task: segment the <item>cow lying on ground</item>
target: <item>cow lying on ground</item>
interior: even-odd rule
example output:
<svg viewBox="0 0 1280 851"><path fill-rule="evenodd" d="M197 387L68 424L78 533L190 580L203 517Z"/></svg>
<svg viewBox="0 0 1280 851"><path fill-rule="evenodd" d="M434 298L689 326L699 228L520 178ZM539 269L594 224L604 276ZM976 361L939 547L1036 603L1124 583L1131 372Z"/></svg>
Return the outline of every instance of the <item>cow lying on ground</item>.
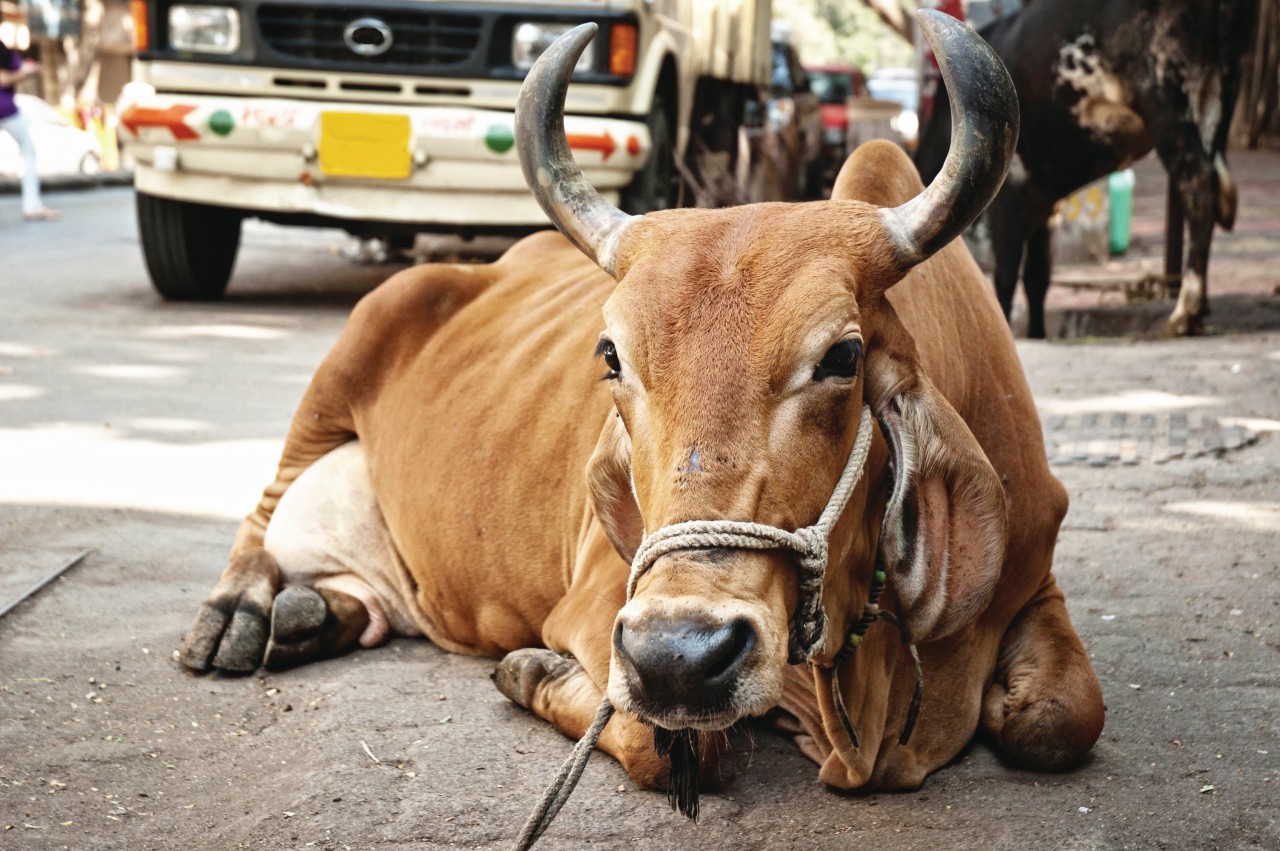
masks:
<svg viewBox="0 0 1280 851"><path fill-rule="evenodd" d="M1239 86L1239 63L1253 36L1258 0L1041 0L980 30L1007 66L1017 90L1022 119L1017 162L988 213L995 264L995 287L1006 316L1010 314L1020 266L1029 310L1029 337L1044 337L1044 301L1051 280L1050 217L1057 202L1079 188L1156 150L1170 180L1171 200L1185 209L1189 238L1187 268L1168 328L1175 334L1197 333L1208 311L1207 271L1214 221L1230 231L1236 214L1236 189L1225 160L1227 136ZM922 133L916 160L925 181L938 173L948 148L950 112L946 91L940 90ZM1180 247L1182 220L1174 222Z"/></svg>
<svg viewBox="0 0 1280 851"><path fill-rule="evenodd" d="M955 756L982 725L1011 764L1053 770L1076 763L1093 745L1104 721L1100 689L1050 569L1066 496L1047 466L1036 410L999 307L964 245L949 243L995 193L1011 156L1018 123L1007 76L996 58L960 24L928 12L922 21L955 78L970 83L946 176L924 190L905 156L887 143L864 146L845 164L832 201L623 215L590 187L569 154L561 118L568 77L594 27L579 27L549 49L524 84L517 124L521 157L532 189L561 231L532 235L490 266L428 265L401 272L360 302L296 412L275 480L240 529L231 560L184 641L181 659L195 671L293 665L400 636L425 636L447 650L501 658L497 681L504 694L575 738L583 735L606 691L617 710L599 742L640 784L660 783L668 767L654 750L655 728L722 731L739 720L772 712L834 788L912 789ZM813 545L830 559L816 589L801 579L811 556L734 544L669 549L629 576L628 563L646 538L682 521L752 521L783 536L814 522L828 504L852 454L857 481L828 538ZM885 585L878 606L897 615L903 633L884 625L858 633L873 585ZM911 737L900 744L916 679L913 648L919 646L925 693ZM709 769L719 754L716 736L705 736L701 759Z"/></svg>

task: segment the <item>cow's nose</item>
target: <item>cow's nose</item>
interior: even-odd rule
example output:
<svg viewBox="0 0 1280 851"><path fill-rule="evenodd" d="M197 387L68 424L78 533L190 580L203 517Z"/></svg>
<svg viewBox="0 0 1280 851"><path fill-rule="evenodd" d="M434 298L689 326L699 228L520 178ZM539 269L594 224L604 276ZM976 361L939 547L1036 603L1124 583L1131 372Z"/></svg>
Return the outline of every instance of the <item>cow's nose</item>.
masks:
<svg viewBox="0 0 1280 851"><path fill-rule="evenodd" d="M663 619L653 618L634 626L620 620L614 635L615 649L628 674L629 683L633 696L644 705L655 710L677 706L689 710L721 708L732 696L737 677L756 643L756 633L747 621L740 619L722 623L699 619Z"/></svg>

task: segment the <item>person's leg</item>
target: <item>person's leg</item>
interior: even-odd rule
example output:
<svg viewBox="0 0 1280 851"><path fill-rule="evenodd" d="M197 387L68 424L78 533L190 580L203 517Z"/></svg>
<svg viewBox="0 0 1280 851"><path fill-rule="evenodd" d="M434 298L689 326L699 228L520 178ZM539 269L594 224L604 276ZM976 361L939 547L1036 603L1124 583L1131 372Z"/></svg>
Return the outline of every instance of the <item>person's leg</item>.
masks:
<svg viewBox="0 0 1280 851"><path fill-rule="evenodd" d="M28 217L38 216L46 211L41 200L35 148L24 116L19 113L0 122L0 126L14 137L26 167L22 179L22 207L24 215Z"/></svg>

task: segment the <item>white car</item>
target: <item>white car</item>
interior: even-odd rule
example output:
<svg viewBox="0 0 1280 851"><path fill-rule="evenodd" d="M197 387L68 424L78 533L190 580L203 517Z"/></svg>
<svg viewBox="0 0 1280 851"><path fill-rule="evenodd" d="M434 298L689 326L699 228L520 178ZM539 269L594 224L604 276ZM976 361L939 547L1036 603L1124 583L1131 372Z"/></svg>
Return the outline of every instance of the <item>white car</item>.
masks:
<svg viewBox="0 0 1280 851"><path fill-rule="evenodd" d="M91 133L73 126L58 112L45 101L31 95L17 94L16 101L19 111L26 119L37 155L37 171L41 177L73 175L96 175L101 169L101 147L97 138ZM16 142L9 133L0 132L0 176L20 177L25 167Z"/></svg>

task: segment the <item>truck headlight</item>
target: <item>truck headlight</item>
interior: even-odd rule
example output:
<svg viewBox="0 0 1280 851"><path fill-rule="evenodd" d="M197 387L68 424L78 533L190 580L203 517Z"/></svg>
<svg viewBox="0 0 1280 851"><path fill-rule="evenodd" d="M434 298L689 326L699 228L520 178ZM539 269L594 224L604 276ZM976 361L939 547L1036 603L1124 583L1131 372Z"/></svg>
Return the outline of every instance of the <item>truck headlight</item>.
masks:
<svg viewBox="0 0 1280 851"><path fill-rule="evenodd" d="M524 70L529 69L543 52L559 37L578 24L568 23L534 22L521 22L514 27L512 42L512 59L515 67ZM595 51L588 47L577 61L574 69L575 73L590 72L593 68Z"/></svg>
<svg viewBox="0 0 1280 851"><path fill-rule="evenodd" d="M174 50L219 54L230 54L238 49L240 42L240 20L238 10L230 7L178 5L169 8L169 44Z"/></svg>

